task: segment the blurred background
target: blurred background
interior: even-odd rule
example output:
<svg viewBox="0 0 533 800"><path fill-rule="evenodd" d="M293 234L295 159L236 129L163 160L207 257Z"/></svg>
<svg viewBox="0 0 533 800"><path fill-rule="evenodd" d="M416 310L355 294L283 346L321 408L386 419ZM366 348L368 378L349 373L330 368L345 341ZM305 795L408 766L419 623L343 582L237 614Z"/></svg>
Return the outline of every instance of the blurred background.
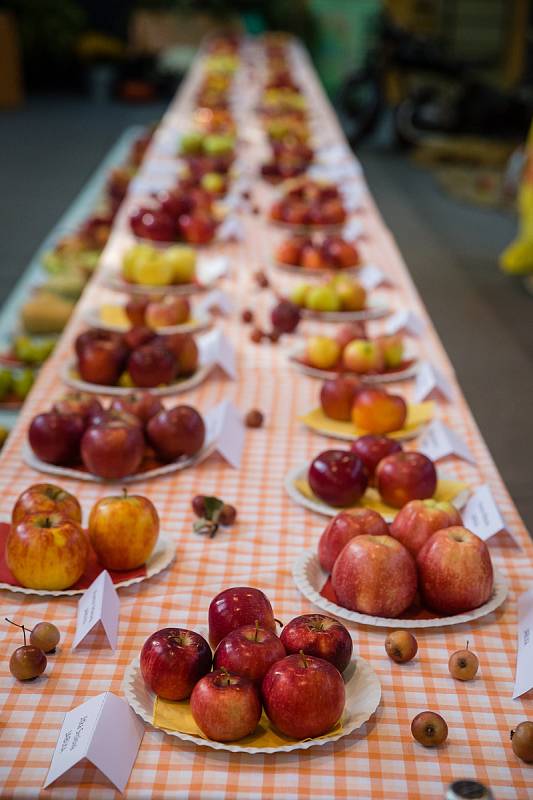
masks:
<svg viewBox="0 0 533 800"><path fill-rule="evenodd" d="M303 38L353 148L360 159L375 200L396 239L454 365L476 417L521 510L533 519L533 504L529 484L529 452L533 445L533 426L529 409L533 390L533 185L527 159L527 139L533 111L533 13L529 0L269 0L113 0L0 0L0 132L1 172L0 301L4 301L40 244L124 130L158 120L205 35L222 24L253 34L272 28L290 31Z"/></svg>

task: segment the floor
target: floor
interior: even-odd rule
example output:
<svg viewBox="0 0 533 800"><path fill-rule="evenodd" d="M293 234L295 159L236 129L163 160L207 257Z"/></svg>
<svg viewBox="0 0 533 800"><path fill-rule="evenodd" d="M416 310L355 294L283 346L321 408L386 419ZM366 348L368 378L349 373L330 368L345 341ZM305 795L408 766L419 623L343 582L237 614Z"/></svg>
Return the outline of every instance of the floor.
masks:
<svg viewBox="0 0 533 800"><path fill-rule="evenodd" d="M395 237L455 367L460 382L480 428L526 523L533 529L533 501L531 459L533 448L533 298L497 270L497 256L513 236L516 225L512 215L465 206L443 194L429 174L383 144L368 144L359 153L369 184L383 215ZM126 125L155 121L164 108L160 105L137 107L115 104L99 106L82 99L42 98L33 99L20 111L0 114L0 152L2 156L0 207L3 233L0 237L0 302L4 299L38 246Z"/></svg>

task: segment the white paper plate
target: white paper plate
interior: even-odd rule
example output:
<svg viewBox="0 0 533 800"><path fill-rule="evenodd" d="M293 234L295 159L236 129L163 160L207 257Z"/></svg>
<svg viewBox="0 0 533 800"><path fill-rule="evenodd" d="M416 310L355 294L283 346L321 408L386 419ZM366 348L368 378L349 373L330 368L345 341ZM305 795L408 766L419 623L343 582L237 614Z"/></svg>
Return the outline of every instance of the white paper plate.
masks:
<svg viewBox="0 0 533 800"><path fill-rule="evenodd" d="M300 372L308 376L322 380L332 379L338 376L352 376L358 378L362 383L373 384L380 384L398 382L410 379L416 376L419 368L419 363L417 358L404 369L380 374L361 374L353 372L337 372L333 370L324 370L307 365L299 360L303 352L303 348L297 348L288 354L288 358L292 366Z"/></svg>
<svg viewBox="0 0 533 800"><path fill-rule="evenodd" d="M214 288L218 280L227 274L229 267L229 262L226 256L208 256L200 253L198 256L196 272L197 282L162 286L154 286L131 283L124 280L120 272L114 268L104 266L100 276L103 284L116 291L128 294L157 296L172 295L189 295L199 293ZM151 242L150 244L155 247L157 243Z"/></svg>
<svg viewBox="0 0 533 800"><path fill-rule="evenodd" d="M365 309L358 311L337 311L333 312L323 311L317 311L305 308L300 308L302 318L322 321L332 323L342 323L354 321L362 321L379 319L391 314L390 308L384 305L375 303L371 301Z"/></svg>
<svg viewBox="0 0 533 800"><path fill-rule="evenodd" d="M349 215L347 214L346 218L342 223L328 224L294 224L271 219L268 215L268 222L273 225L284 230L298 233L307 234L311 232L316 231L323 233L340 233L348 221Z"/></svg>
<svg viewBox="0 0 533 800"><path fill-rule="evenodd" d="M292 572L295 583L302 594L322 611L347 621L377 627L398 628L407 629L440 627L468 623L487 615L499 607L504 601L508 593L508 585L501 573L494 569L494 587L492 597L483 605L471 611L447 617L424 619L387 618L362 614L345 608L323 597L320 593L328 577L327 573L322 570L315 550L307 550L301 554L293 564Z"/></svg>
<svg viewBox="0 0 533 800"><path fill-rule="evenodd" d="M146 575L125 580L114 584L115 589L123 588L146 581L166 568L172 563L176 553L176 546L169 536L162 533L160 534L154 550L146 564ZM84 589L70 589L57 591L33 589L20 586L15 586L5 583L0 583L0 589L7 590L15 593L19 593L31 595L60 597L82 595L86 590Z"/></svg>
<svg viewBox="0 0 533 800"><path fill-rule="evenodd" d="M284 482L284 487L287 493L296 504L315 512L323 516L333 517L345 509L338 507L333 507L307 497L299 492L294 484L295 480L303 478L307 476L309 465L307 464L291 470L285 477ZM460 510L465 505L470 493L467 488L456 496L452 502L455 507ZM394 513L382 515L387 522L392 522L399 509L395 509ZM449 477L441 473L438 477L445 480Z"/></svg>
<svg viewBox="0 0 533 800"><path fill-rule="evenodd" d="M289 264L272 259L271 263L275 268L290 274L299 275L307 278L329 276L356 275L362 267L362 264L344 268L308 268Z"/></svg>
<svg viewBox="0 0 533 800"><path fill-rule="evenodd" d="M88 472L69 467L55 465L43 461L34 454L28 442L25 441L22 448L22 457L26 464L39 472L82 481L93 482L106 485L113 484L123 485L143 481L173 473L196 465L203 461L212 453L216 446L216 442L210 441L195 456L168 463L146 471L115 480L109 480L99 477Z"/></svg>
<svg viewBox="0 0 533 800"><path fill-rule="evenodd" d="M194 318L188 322L171 326L157 328L154 332L161 335L171 335L177 333L197 333L209 328L212 323L212 317L206 312L199 311L194 313ZM90 326L99 329L122 333L131 329L132 325L115 325L104 322L101 318L97 308L91 308L86 310L83 316L84 322Z"/></svg>
<svg viewBox="0 0 533 800"><path fill-rule="evenodd" d="M346 702L343 718L343 731L333 736L306 740L293 744L270 748L264 747L247 747L234 743L221 743L198 736L160 728L156 728L177 739L213 749L246 754L268 754L308 749L312 747L321 746L337 741L353 732L369 719L379 705L381 697L381 686L377 675L368 662L361 658L357 658L348 667L344 674L346 689ZM146 687L140 671L139 660L135 659L127 668L122 687L125 696L134 711L148 724L152 725L153 715L154 695Z"/></svg>
<svg viewBox="0 0 533 800"><path fill-rule="evenodd" d="M59 374L65 384L78 391L108 396L126 396L139 389L138 387L106 386L87 382L76 376L76 362L74 359L64 364ZM203 383L214 368L214 364L206 364L200 366L191 377L166 386L149 388L150 393L157 396L170 396L180 394L188 391Z"/></svg>

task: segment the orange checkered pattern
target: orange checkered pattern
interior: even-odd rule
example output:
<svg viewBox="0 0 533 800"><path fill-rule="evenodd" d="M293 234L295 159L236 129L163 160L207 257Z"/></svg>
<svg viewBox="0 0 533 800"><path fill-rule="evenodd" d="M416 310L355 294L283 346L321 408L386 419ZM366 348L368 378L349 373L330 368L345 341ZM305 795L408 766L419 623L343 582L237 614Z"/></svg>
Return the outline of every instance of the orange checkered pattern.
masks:
<svg viewBox="0 0 533 800"><path fill-rule="evenodd" d="M438 467L474 487L489 483L508 525L523 547L519 549L504 532L489 542L494 563L510 582L510 595L501 609L469 626L421 631L416 661L396 666L384 653L384 631L350 624L356 654L370 661L382 682L382 703L373 718L358 731L335 743L300 753L248 756L194 747L147 727L125 794L132 798L325 798L425 799L442 797L451 779L473 776L492 787L495 797L525 800L533 795L533 767L522 764L511 752L508 731L533 713L531 695L512 701L517 627L516 598L533 583L533 547L471 415L449 363L389 231L384 226L362 177L356 178L363 195L359 216L366 234L362 245L365 257L382 268L394 284L375 293L393 309L409 308L425 320L426 332L412 345L451 379L454 392L453 402L438 402L437 415L464 438L476 460L475 467L450 457ZM108 689L120 695L124 671L151 632L168 625L206 627L208 603L216 592L231 585L254 585L266 591L282 621L313 609L292 583L291 565L304 548L315 546L326 520L293 504L283 492L284 474L333 443L302 428L296 417L316 404L320 383L293 370L286 357L292 344L254 345L237 314L222 323L238 353L238 379L233 382L217 373L185 397L201 411L228 397L244 411L256 406L266 412L265 428L247 431L242 467L237 472L215 455L194 469L136 485L137 491L150 497L159 509L163 528L176 542L177 558L171 567L153 579L120 591L120 626L117 652L87 646L72 651L77 599L48 599L2 592L2 614L30 626L43 619L55 622L64 637L58 654L50 657L46 675L29 684L16 682L8 671L8 654L20 644L17 632L7 624L0 628L3 655L0 668L0 796L11 797L103 798L115 796L88 765L46 792L41 791L65 711ZM65 389L59 377L60 366L71 356L73 338L83 327L82 314L107 296L97 275L86 291L56 351L42 371L0 459L0 493L3 519L8 520L15 497L28 486L44 478L22 462L21 451L31 416L48 408ZM259 268L268 270L274 289L282 291L292 279L269 268L272 251L281 234L265 221L273 191L253 177L252 198L263 214L243 214L244 241L212 248L229 255L232 270L222 284L240 311L249 306L261 320L273 304L273 292L256 288L252 275ZM254 177L265 150L258 136L254 105L262 68L257 46L251 44L237 95L244 168ZM303 52L294 46L295 71L308 96L316 139L326 147L343 142L341 131ZM210 540L192 533L191 498L198 493L217 494L238 507L239 523ZM449 742L437 750L426 750L412 740L409 721L426 708L440 712L449 724ZM193 92L202 69L200 56L162 123L166 135L189 126ZM476 681L464 684L449 678L448 656L468 639L482 666ZM125 207L102 259L100 273L114 263L128 239ZM97 484L65 480L60 482L79 497L85 512L110 489ZM146 168L165 165L154 144L147 157ZM307 320L298 332L304 336L325 327ZM400 386L409 396L412 381ZM378 332L382 323L374 322L370 330Z"/></svg>

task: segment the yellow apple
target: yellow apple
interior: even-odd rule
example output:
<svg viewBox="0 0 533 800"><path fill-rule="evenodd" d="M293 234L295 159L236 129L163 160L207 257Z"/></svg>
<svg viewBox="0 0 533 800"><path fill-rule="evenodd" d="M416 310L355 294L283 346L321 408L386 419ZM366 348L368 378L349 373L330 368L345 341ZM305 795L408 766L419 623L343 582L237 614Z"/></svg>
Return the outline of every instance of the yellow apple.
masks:
<svg viewBox="0 0 533 800"><path fill-rule="evenodd" d="M107 569L116 570L133 570L146 563L156 544L159 532L159 518L156 508L148 498L136 495L128 495L125 489L123 495L106 497L98 501L91 510L88 525L89 539L100 563Z"/></svg>
<svg viewBox="0 0 533 800"><path fill-rule="evenodd" d="M194 280L196 269L196 251L192 247L185 245L174 245L164 250L161 256L162 261L172 272L172 282L178 284L189 283Z"/></svg>
<svg viewBox="0 0 533 800"><path fill-rule="evenodd" d="M343 310L350 311L359 311L365 308L366 302L366 292L363 286L357 281L344 279L336 283L336 290Z"/></svg>
<svg viewBox="0 0 533 800"><path fill-rule="evenodd" d="M333 339L323 336L314 336L309 338L306 350L307 360L310 365L319 369L331 369L337 365L341 354L341 349L339 344Z"/></svg>
<svg viewBox="0 0 533 800"><path fill-rule="evenodd" d="M326 285L311 288L306 295L306 307L312 310L328 312L334 312L340 310L341 305L338 293L333 287Z"/></svg>
<svg viewBox="0 0 533 800"><path fill-rule="evenodd" d="M134 271L138 265L151 262L158 254L157 250L153 247L147 244L137 244L133 246L124 254L122 262L122 275L124 279L130 282L135 282L135 276Z"/></svg>
<svg viewBox="0 0 533 800"><path fill-rule="evenodd" d="M174 269L172 264L164 258L164 253L157 252L156 256L151 259L136 261L132 268L133 281L138 284L149 286L164 286L172 284L174 280Z"/></svg>

